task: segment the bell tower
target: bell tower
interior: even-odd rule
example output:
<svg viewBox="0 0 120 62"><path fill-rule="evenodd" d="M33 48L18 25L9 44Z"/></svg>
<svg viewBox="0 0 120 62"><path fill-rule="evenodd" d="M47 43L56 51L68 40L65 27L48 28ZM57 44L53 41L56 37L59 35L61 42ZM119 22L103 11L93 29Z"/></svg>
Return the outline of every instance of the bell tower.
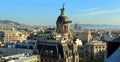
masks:
<svg viewBox="0 0 120 62"><path fill-rule="evenodd" d="M60 34L61 34L64 39L73 39L70 29L70 24L72 21L71 22L65 14L65 8L63 3L63 7L59 10L61 10L61 14L60 15L57 19L56 24L56 29L57 27L56 32Z"/></svg>

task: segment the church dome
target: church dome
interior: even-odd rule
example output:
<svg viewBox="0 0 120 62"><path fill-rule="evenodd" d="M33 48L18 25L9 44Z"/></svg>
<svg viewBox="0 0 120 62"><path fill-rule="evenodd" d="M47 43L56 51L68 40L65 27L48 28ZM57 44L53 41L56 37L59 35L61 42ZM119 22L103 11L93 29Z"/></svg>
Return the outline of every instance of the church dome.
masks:
<svg viewBox="0 0 120 62"><path fill-rule="evenodd" d="M62 22L69 21L68 17L66 16L59 16L57 20L57 22Z"/></svg>
<svg viewBox="0 0 120 62"><path fill-rule="evenodd" d="M57 23L61 23L64 22L69 21L68 17L66 16L64 12L65 11L64 4L62 9L60 9L61 11L61 13L57 20Z"/></svg>

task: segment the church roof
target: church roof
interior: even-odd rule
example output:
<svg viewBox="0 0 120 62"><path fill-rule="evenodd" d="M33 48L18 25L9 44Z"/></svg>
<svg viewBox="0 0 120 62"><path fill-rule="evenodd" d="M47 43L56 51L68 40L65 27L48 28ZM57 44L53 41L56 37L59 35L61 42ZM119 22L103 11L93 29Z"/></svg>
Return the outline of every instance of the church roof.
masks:
<svg viewBox="0 0 120 62"><path fill-rule="evenodd" d="M59 16L57 20L57 22L60 22L69 21L68 17L66 16Z"/></svg>
<svg viewBox="0 0 120 62"><path fill-rule="evenodd" d="M49 42L45 43L47 42L42 42L38 44L39 54L40 52L41 57L48 57L57 59L60 58L65 58L66 55L70 54L71 56L72 52L68 46L69 45L64 44L64 45L57 42L52 41L54 42ZM48 52L48 56L47 54ZM50 53L51 53L51 54L50 55Z"/></svg>

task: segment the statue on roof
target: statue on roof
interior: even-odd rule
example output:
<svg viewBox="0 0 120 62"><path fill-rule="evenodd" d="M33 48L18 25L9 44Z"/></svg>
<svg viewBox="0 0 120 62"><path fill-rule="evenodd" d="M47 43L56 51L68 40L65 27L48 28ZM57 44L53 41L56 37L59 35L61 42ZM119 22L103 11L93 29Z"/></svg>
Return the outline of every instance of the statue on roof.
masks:
<svg viewBox="0 0 120 62"><path fill-rule="evenodd" d="M65 4L62 5L64 6L60 9L61 11L61 16L65 15L64 14L65 7L64 9Z"/></svg>

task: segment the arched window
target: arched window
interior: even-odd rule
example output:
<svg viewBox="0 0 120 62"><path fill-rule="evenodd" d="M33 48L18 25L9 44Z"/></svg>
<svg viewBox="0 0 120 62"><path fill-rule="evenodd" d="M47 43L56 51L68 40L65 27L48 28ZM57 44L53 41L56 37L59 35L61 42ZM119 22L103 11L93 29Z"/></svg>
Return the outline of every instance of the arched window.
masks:
<svg viewBox="0 0 120 62"><path fill-rule="evenodd" d="M68 31L68 26L64 26L64 32L67 33Z"/></svg>

